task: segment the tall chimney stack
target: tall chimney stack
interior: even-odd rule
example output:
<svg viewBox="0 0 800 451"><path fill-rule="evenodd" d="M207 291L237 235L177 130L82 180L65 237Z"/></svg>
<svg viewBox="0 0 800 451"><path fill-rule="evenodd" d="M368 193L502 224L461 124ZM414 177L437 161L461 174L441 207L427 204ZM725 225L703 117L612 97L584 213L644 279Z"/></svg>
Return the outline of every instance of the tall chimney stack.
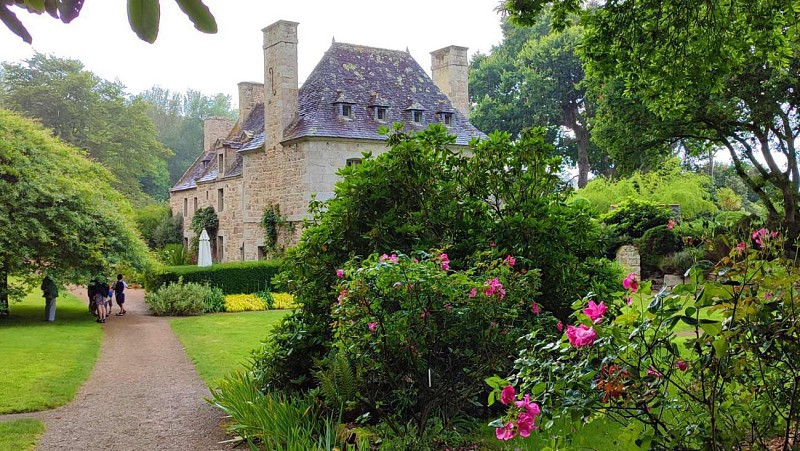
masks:
<svg viewBox="0 0 800 451"><path fill-rule="evenodd" d="M263 29L264 73L265 135L267 148L276 145L282 140L284 130L294 119L298 111L298 85L297 22L280 20Z"/></svg>
<svg viewBox="0 0 800 451"><path fill-rule="evenodd" d="M239 82L238 85L239 122L241 125L246 120L255 104L264 101L264 87L262 83L252 82Z"/></svg>
<svg viewBox="0 0 800 451"><path fill-rule="evenodd" d="M431 52L432 62L431 68L433 81L439 88L451 101L453 106L466 117L469 118L468 71L468 62L467 53L468 47L450 46Z"/></svg>

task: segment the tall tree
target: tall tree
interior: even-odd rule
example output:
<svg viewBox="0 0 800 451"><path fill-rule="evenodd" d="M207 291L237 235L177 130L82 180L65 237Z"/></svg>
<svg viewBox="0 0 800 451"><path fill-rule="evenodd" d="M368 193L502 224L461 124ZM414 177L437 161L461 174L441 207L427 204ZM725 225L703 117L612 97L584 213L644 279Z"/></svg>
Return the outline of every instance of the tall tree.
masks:
<svg viewBox="0 0 800 451"><path fill-rule="evenodd" d="M147 115L147 105L139 100L127 100L123 86L117 82L106 81L87 71L79 61L37 54L22 63L3 63L0 78L0 105L41 121L43 125L53 130L57 137L88 152L89 156L107 167L115 177L114 186L138 204L147 203L147 195L159 199L166 199L169 181L165 161L172 153L158 142L154 125Z"/></svg>
<svg viewBox="0 0 800 451"><path fill-rule="evenodd" d="M39 125L5 110L0 110L0 227L4 231L0 236L0 313L8 313L8 299L25 292L24 286L29 287L45 273L64 283L85 283L88 278L107 271L110 266L124 263L143 270L148 264L148 254L133 225L131 207L127 200L110 186L108 181L111 177L106 169L90 161L82 151L62 143ZM10 286L8 276L14 276Z"/></svg>
<svg viewBox="0 0 800 451"><path fill-rule="evenodd" d="M634 2L616 0L605 3L581 19L587 28L584 43L587 73L597 85L618 83L631 108L627 114L650 114L653 135L645 137L659 143L689 137L714 143L727 151L739 175L763 202L772 221L783 223L792 241L800 235L800 170L796 146L800 131L800 94L797 89L800 71L800 8L792 0L715 0L700 2L672 0L646 0ZM505 5L515 19L526 21L532 18L535 10L551 2L540 0L509 1ZM556 0L553 7L560 11L574 11L580 4L574 0ZM769 186L781 193L781 202L774 202L768 194ZM611 120L605 126L622 131L627 124ZM746 172L746 162L756 168L756 176Z"/></svg>
<svg viewBox="0 0 800 451"><path fill-rule="evenodd" d="M530 27L520 28L504 22L504 42L493 48L490 56L480 55L473 59L470 77L470 90L476 107L471 119L480 129L508 131L517 137L523 128L535 126L550 126L557 145L578 167L578 187L585 186L591 169L607 173L609 163L596 146L591 145L588 123L591 112L583 84L584 72L577 50L584 30L578 25L571 26L558 34L551 31L549 14L542 14ZM590 153L594 164L590 165Z"/></svg>
<svg viewBox="0 0 800 451"><path fill-rule="evenodd" d="M170 182L174 184L194 161L202 150L203 142L203 121L210 117L224 117L232 119L236 117L237 112L231 107L231 97L220 93L210 96L206 95L194 90L190 90L185 93L173 92L156 86L136 96L149 105L148 112L158 131L158 139L166 147L172 150L174 155L167 160Z"/></svg>

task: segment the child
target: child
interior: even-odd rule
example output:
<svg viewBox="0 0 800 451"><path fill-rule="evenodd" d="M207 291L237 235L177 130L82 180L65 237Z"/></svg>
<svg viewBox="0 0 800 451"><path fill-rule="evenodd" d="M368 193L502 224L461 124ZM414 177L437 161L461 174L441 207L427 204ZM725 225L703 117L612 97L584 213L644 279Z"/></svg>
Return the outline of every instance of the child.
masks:
<svg viewBox="0 0 800 451"><path fill-rule="evenodd" d="M124 306L125 298L124 290L128 287L126 283L123 279L123 274L117 274L117 280L114 285L113 289L116 295L116 301L121 311L115 315L120 316L125 315L127 311Z"/></svg>

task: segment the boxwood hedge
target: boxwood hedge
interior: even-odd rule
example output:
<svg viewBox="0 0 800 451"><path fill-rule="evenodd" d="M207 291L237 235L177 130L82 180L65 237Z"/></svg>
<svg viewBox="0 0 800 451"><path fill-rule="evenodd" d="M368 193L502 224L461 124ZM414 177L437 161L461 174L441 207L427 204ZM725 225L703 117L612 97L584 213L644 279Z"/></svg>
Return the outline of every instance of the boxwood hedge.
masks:
<svg viewBox="0 0 800 451"><path fill-rule="evenodd" d="M279 288L271 283L272 277L280 271L281 260L268 260L264 261L236 262L218 264L208 267L200 267L188 265L184 266L167 266L148 274L145 281L145 289L153 292L162 286L178 281L181 276L184 282L208 283L211 287L218 287L226 294L255 293L266 289L273 291Z"/></svg>

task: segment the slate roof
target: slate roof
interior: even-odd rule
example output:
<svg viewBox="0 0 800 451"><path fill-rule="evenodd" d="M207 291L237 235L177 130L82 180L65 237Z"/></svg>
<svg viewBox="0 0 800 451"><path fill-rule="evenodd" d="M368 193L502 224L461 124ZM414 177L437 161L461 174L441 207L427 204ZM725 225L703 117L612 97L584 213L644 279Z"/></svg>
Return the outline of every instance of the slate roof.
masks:
<svg viewBox="0 0 800 451"><path fill-rule="evenodd" d="M475 128L451 103L408 52L391 50L334 42L299 90L299 117L284 131L284 142L307 137L326 137L382 140L386 138L377 133L379 127L397 122L406 122L408 131L419 131L440 120L439 112L454 112L449 132L457 137L456 144L466 145L472 137L486 138L484 134ZM344 118L340 116L336 103L344 100L352 104L352 118ZM421 124L412 123L407 109L411 106L423 111L423 120ZM380 122L375 119L373 106L377 104L388 107L385 121Z"/></svg>
<svg viewBox="0 0 800 451"><path fill-rule="evenodd" d="M264 106L262 102L254 105L244 123L237 124L223 141L222 146L237 150L234 164L227 163L224 178L235 177L242 174L243 164L243 157L240 152L259 148L264 142ZM172 188L171 191L179 191L196 188L198 182L213 181L217 179L219 171L216 155L218 150L213 148L205 150Z"/></svg>

